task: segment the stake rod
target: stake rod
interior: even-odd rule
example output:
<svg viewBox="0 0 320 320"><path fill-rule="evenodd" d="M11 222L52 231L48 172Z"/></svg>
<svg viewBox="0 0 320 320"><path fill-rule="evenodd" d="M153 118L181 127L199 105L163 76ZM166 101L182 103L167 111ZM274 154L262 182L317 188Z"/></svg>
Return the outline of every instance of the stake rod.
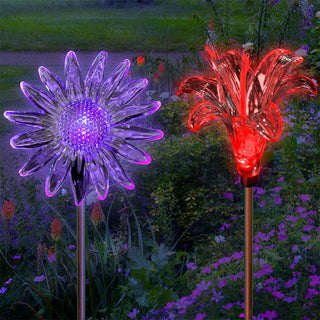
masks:
<svg viewBox="0 0 320 320"><path fill-rule="evenodd" d="M85 200L80 207L77 207L77 320L85 320L85 259L85 217Z"/></svg>
<svg viewBox="0 0 320 320"><path fill-rule="evenodd" d="M252 320L253 314L253 274L252 270L253 260L253 229L252 225L253 217L252 212L253 206L252 187L245 187L245 247L245 320Z"/></svg>

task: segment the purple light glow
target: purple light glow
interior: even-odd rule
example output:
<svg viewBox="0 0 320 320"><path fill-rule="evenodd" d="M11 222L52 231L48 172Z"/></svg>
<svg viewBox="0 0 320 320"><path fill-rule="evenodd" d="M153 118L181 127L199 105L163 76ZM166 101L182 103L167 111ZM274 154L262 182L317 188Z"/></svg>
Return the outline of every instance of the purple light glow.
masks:
<svg viewBox="0 0 320 320"><path fill-rule="evenodd" d="M105 199L108 192L110 176L122 186L130 190L134 189L134 184L126 174L117 157L136 164L147 164L151 162L151 157L147 154L130 143L136 141L156 140L163 138L163 131L130 125L130 120L148 116L158 110L162 104L158 101L150 102L146 104L136 104L132 102L146 87L148 83L147 79L134 80L124 84L130 65L130 60L124 59L104 82L103 78L107 55L104 51L100 52L92 64L84 80L75 52L70 51L66 56L65 65L65 84L53 73L44 67L39 67L39 75L42 82L50 94L45 94L26 82L21 82L21 89L31 104L40 109L42 113L6 111L3 115L13 123L27 125L37 128L37 130L17 135L10 140L10 145L16 149L40 148L24 165L19 171L20 176L28 176L39 170L49 162L53 162L46 180L45 189L47 196L51 197L58 191L69 173L71 185L74 195L76 205L81 206L85 197L90 177L100 200Z"/></svg>

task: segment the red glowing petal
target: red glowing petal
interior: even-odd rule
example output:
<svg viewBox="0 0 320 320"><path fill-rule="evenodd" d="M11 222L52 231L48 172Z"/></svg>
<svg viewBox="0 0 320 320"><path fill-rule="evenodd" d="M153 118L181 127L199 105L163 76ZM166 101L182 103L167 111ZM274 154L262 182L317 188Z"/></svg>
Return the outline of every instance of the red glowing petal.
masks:
<svg viewBox="0 0 320 320"><path fill-rule="evenodd" d="M279 139L282 131L282 121L280 113L276 104L270 102L267 108L261 109L260 112L254 114L250 116L250 118L256 128L261 134L265 138L273 142Z"/></svg>
<svg viewBox="0 0 320 320"><path fill-rule="evenodd" d="M188 121L188 125L191 131L196 131L202 126L217 118L220 118L221 112L221 110L217 107L213 105L210 101L203 101L195 106L190 113Z"/></svg>
<svg viewBox="0 0 320 320"><path fill-rule="evenodd" d="M301 76L289 76L284 78L283 78L280 83L273 95L272 99L271 100L276 103L278 101L283 97L288 95L292 93L299 92L307 94L317 94L317 88L314 82L314 81L307 77Z"/></svg>

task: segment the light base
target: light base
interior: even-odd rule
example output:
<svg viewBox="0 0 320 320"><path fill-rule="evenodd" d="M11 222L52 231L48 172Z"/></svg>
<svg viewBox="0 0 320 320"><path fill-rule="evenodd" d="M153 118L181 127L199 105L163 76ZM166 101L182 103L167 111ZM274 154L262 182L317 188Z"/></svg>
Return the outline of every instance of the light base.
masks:
<svg viewBox="0 0 320 320"><path fill-rule="evenodd" d="M257 174L256 176L250 177L241 176L241 182L244 187L248 187L249 188L253 187L258 183L259 177Z"/></svg>

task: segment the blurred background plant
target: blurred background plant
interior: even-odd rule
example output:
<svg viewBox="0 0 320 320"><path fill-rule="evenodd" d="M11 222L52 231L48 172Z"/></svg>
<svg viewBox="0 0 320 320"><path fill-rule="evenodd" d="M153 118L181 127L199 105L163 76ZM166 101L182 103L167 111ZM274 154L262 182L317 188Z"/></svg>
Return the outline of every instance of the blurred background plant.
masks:
<svg viewBox="0 0 320 320"><path fill-rule="evenodd" d="M187 127L187 116L196 102L191 96L175 97L178 83L187 76L199 73L213 75L199 53L206 43L215 43L220 50L234 49L247 50L252 56L259 57L280 44L306 57L302 67L307 74L319 82L319 5L313 1L259 1L239 0L217 1L180 0L170 1L92 1L2 0L0 4L1 50L65 51L70 49L91 51L105 49L109 51L126 50L125 57L131 56L131 78L146 77L150 80L145 99L162 101L161 110L148 120L165 133L165 138L151 146L145 145L153 159L150 166L129 169L136 182L136 189L125 194L113 184L106 200L99 203L93 190L88 192L87 229L87 319L153 319L236 319L243 317L243 214L242 191L225 131L219 123L196 133L190 133ZM318 96L286 100L281 107L285 126L281 141L265 149L260 182L254 190L255 319L316 319L320 313L319 216L320 100ZM14 176L0 166L1 210L0 229L0 319L74 319L76 302L75 213L67 185L55 198L45 198L40 177L26 179ZM16 105L26 106L17 85L22 79L35 83L35 67L0 65L0 104L3 110ZM8 155L9 143L2 138L12 136L8 122L0 119L0 132L4 147L3 154ZM11 168L17 172L19 161L10 159ZM7 161L7 156L1 156L2 162Z"/></svg>

